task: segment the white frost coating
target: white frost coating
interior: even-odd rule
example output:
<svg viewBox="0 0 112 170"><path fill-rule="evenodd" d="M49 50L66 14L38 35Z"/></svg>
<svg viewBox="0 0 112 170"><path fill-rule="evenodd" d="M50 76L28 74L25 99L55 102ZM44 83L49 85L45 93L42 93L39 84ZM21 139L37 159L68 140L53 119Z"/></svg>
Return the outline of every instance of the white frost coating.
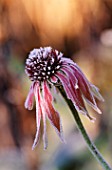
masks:
<svg viewBox="0 0 112 170"><path fill-rule="evenodd" d="M32 61L28 58L28 59L25 61L29 63L30 62Z"/></svg>
<svg viewBox="0 0 112 170"><path fill-rule="evenodd" d="M48 66L48 70L51 70L51 68L52 67Z"/></svg>
<svg viewBox="0 0 112 170"><path fill-rule="evenodd" d="M38 78L39 79L41 80L41 77L39 75Z"/></svg>
<svg viewBox="0 0 112 170"><path fill-rule="evenodd" d="M42 72L42 75L46 75L46 73L44 72Z"/></svg>
<svg viewBox="0 0 112 170"><path fill-rule="evenodd" d="M59 65L55 68L59 69L61 67Z"/></svg>
<svg viewBox="0 0 112 170"><path fill-rule="evenodd" d="M30 65L31 66L35 64L32 62L29 63Z"/></svg>
<svg viewBox="0 0 112 170"><path fill-rule="evenodd" d="M77 83L75 86L75 89L78 89L79 87Z"/></svg>
<svg viewBox="0 0 112 170"><path fill-rule="evenodd" d="M46 58L48 54L47 51L44 51L43 54L43 58Z"/></svg>
<svg viewBox="0 0 112 170"><path fill-rule="evenodd" d="M43 70L46 71L46 67L43 67Z"/></svg>
<svg viewBox="0 0 112 170"><path fill-rule="evenodd" d="M31 70L30 66L28 69L27 67L27 70Z"/></svg>
<svg viewBox="0 0 112 170"><path fill-rule="evenodd" d="M38 49L34 49L30 52L30 56L34 55L34 56L38 54Z"/></svg>
<svg viewBox="0 0 112 170"><path fill-rule="evenodd" d="M58 56L58 59L62 58L63 54L61 52Z"/></svg>
<svg viewBox="0 0 112 170"><path fill-rule="evenodd" d="M28 66L29 63L26 59L26 63Z"/></svg>
<svg viewBox="0 0 112 170"><path fill-rule="evenodd" d="M54 64L54 58L51 59Z"/></svg>
<svg viewBox="0 0 112 170"><path fill-rule="evenodd" d="M40 52L38 55L38 60L42 59L41 58Z"/></svg>
<svg viewBox="0 0 112 170"><path fill-rule="evenodd" d="M45 51L49 53L50 53L52 48L51 47L47 47L43 49L47 50Z"/></svg>
<svg viewBox="0 0 112 170"><path fill-rule="evenodd" d="M54 70L51 72L54 73Z"/></svg>
<svg viewBox="0 0 112 170"><path fill-rule="evenodd" d="M27 63L25 64L30 65L30 62L28 61L25 62Z"/></svg>
<svg viewBox="0 0 112 170"><path fill-rule="evenodd" d="M40 69L40 66L37 66L37 69Z"/></svg>
<svg viewBox="0 0 112 170"><path fill-rule="evenodd" d="M36 55L31 55L30 53L29 58L30 59L32 60L35 56Z"/></svg>
<svg viewBox="0 0 112 170"><path fill-rule="evenodd" d="M59 53L56 49L55 51L57 56Z"/></svg>

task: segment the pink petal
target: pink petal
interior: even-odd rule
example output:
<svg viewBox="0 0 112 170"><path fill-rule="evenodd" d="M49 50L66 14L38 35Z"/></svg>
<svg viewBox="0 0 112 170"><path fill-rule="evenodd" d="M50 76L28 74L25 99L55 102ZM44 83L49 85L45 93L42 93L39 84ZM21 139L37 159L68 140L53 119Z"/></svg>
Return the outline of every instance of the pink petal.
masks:
<svg viewBox="0 0 112 170"><path fill-rule="evenodd" d="M71 59L63 57L61 60L62 60L63 64L64 66L64 64L67 65L69 64L74 65L75 64Z"/></svg>
<svg viewBox="0 0 112 170"><path fill-rule="evenodd" d="M76 88L77 86L78 88L78 81L76 77L73 73L73 71L69 66L69 70L67 67L65 67L61 69L68 77L70 81L71 80Z"/></svg>
<svg viewBox="0 0 112 170"><path fill-rule="evenodd" d="M57 83L58 80L57 77L53 76L51 78L51 82L53 83Z"/></svg>
<svg viewBox="0 0 112 170"><path fill-rule="evenodd" d="M72 81L70 81L72 90L73 90L75 101L76 107L79 109L77 110L83 113L83 114L87 114L87 111L84 104L83 100L82 95L79 88L76 89L74 86Z"/></svg>
<svg viewBox="0 0 112 170"><path fill-rule="evenodd" d="M61 81L63 86L68 98L71 99L77 111L85 115L92 121L96 120L95 119L89 115L84 104L83 100L82 95L79 88L78 89L78 85L76 89L77 81L77 80L73 78L73 76L70 72L66 70L66 71L68 78L63 74L58 72L57 75L60 80ZM69 77L69 82L68 80ZM75 83L75 87L74 85ZM63 70L64 72L64 69Z"/></svg>
<svg viewBox="0 0 112 170"><path fill-rule="evenodd" d="M90 84L88 80L87 80L85 76L77 65L75 64L76 67L71 66L71 67L74 71L74 74L78 80L78 84L81 91L85 99L90 106L100 114L101 114L101 112L99 108L98 108L93 95L90 88Z"/></svg>
<svg viewBox="0 0 112 170"><path fill-rule="evenodd" d="M41 98L40 94L41 96L40 92L40 88L38 84L36 84L34 88L34 92L36 101L36 123L37 129L35 138L32 148L32 150L35 148L39 141L40 135L40 125L42 112L41 107Z"/></svg>
<svg viewBox="0 0 112 170"><path fill-rule="evenodd" d="M61 82L66 94L68 99L71 99L74 104L74 102L73 95L71 94L70 87L70 83L68 78L63 74L59 72L56 73L58 74L56 74L60 81Z"/></svg>
<svg viewBox="0 0 112 170"><path fill-rule="evenodd" d="M44 103L44 107L46 111L47 116L54 128L62 141L64 141L63 137L63 133L62 128L60 117L58 113L59 112L56 112L52 104L53 99L52 96L52 95L50 91L46 82L43 82L43 93Z"/></svg>
<svg viewBox="0 0 112 170"><path fill-rule="evenodd" d="M44 145L44 149L47 149L48 143L47 135L46 130L46 117L44 113L43 115L43 120L44 130L43 137Z"/></svg>
<svg viewBox="0 0 112 170"><path fill-rule="evenodd" d="M76 106L76 100L77 102L76 94L74 92L74 86L71 87L71 85L72 79L71 81L70 76L67 76L63 74L58 72L57 75L57 76L62 83L63 87L68 98L69 100L70 98L75 106Z"/></svg>
<svg viewBox="0 0 112 170"><path fill-rule="evenodd" d="M70 77L68 73L68 75L69 79L69 83L66 80L66 76L65 76L60 73L58 73L58 76L64 87L65 86L65 88L64 88L66 93L68 93L68 96L72 101L75 106L75 107L77 110L78 111L84 114L84 115L86 114L87 116L87 111L84 104L82 97L82 96L79 89L77 88L75 88L74 84L77 82L75 78L74 80L76 81L74 83L73 80L73 75L72 77L70 73ZM66 81L67 82L68 83L66 84ZM69 86L68 85L69 84Z"/></svg>
<svg viewBox="0 0 112 170"><path fill-rule="evenodd" d="M76 89L73 85L73 82L71 82L71 88L72 88L74 92L75 102L76 102L75 106L77 110L78 111L83 114L86 115L93 123L96 119L94 117L90 116L87 110L86 109L85 104L84 104L82 95L79 88Z"/></svg>
<svg viewBox="0 0 112 170"><path fill-rule="evenodd" d="M29 110L32 110L33 109L34 97L34 93L33 89L34 83L32 83L32 84L29 91L28 95L25 102L25 108Z"/></svg>
<svg viewBox="0 0 112 170"><path fill-rule="evenodd" d="M43 131L44 129L43 135L44 149L47 149L48 143L47 134L46 130L47 132L46 128L47 130L46 125L46 113L45 109L44 102L42 99L41 102L42 113L43 123Z"/></svg>

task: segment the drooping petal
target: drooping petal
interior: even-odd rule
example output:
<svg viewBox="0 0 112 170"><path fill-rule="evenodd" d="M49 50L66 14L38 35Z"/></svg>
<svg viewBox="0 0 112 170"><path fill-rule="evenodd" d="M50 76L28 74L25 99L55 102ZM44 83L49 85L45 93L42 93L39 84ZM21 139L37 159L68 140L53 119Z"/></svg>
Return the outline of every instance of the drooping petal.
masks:
<svg viewBox="0 0 112 170"><path fill-rule="evenodd" d="M83 97L79 88L75 88L73 85L73 82L71 82L71 86L74 92L75 99L76 103L76 106L75 106L77 110L78 111L83 114L86 115L93 123L96 119L94 117L90 116L85 106L83 99Z"/></svg>
<svg viewBox="0 0 112 170"><path fill-rule="evenodd" d="M67 67L65 67L61 69L66 75L68 78L68 79L72 81L74 86L76 87L74 88L78 88L78 81L76 77L73 73L73 71L69 66L69 70Z"/></svg>
<svg viewBox="0 0 112 170"><path fill-rule="evenodd" d="M68 95L67 97L72 100L73 103L78 112L82 112L81 113L88 116L88 113L84 104L82 96L79 88L75 88L77 87L73 85L77 82L76 79L74 83L73 78L71 75L68 75L68 80L65 74L64 76L62 73L58 73L57 75L60 80L61 81L65 91ZM92 121L92 117L89 116L89 117ZM69 78L69 83L68 81Z"/></svg>
<svg viewBox="0 0 112 170"><path fill-rule="evenodd" d="M47 149L48 143L47 135L46 128L46 116L43 112L43 123L44 127L43 138L44 145L44 149Z"/></svg>
<svg viewBox="0 0 112 170"><path fill-rule="evenodd" d="M71 66L71 67L74 71L74 74L78 80L78 84L81 91L85 99L90 106L96 111L100 114L101 114L101 112L99 108L98 108L93 95L90 88L90 84L88 80L87 80L85 76L77 65L75 64L76 67Z"/></svg>
<svg viewBox="0 0 112 170"><path fill-rule="evenodd" d="M66 76L66 75L59 72L58 71L57 76L61 82L64 89L69 100L70 98L71 100L76 107L76 100L77 102L76 96L74 92L74 90L73 85L71 88L71 81L70 76Z"/></svg>
<svg viewBox="0 0 112 170"><path fill-rule="evenodd" d="M56 73L58 74L56 74L60 81L61 82L66 94L68 99L71 99L73 103L75 102L72 94L71 93L71 89L70 85L69 80L66 76L63 76L65 75L59 72Z"/></svg>
<svg viewBox="0 0 112 170"><path fill-rule="evenodd" d="M46 130L47 132L46 121L46 114L45 109L44 102L41 98L41 105L42 111L43 125L43 137L44 149L47 149L48 143L47 134Z"/></svg>
<svg viewBox="0 0 112 170"><path fill-rule="evenodd" d="M80 90L78 86L78 81L75 76L74 74L73 76L73 71L70 67L69 69L69 71L67 67L65 67L61 70L65 72L65 73L68 77L70 82L71 88L73 90L75 101L75 106L77 110L78 111L87 116L88 116L89 119L94 122L95 118L89 115L89 114L85 106L83 99L83 97Z"/></svg>
<svg viewBox="0 0 112 170"><path fill-rule="evenodd" d="M53 126L59 136L62 141L64 141L62 127L60 117L58 112L56 111L55 110L52 104L53 100L52 95L46 82L43 82L43 94L44 102L44 106L47 116L50 121L50 122Z"/></svg>
<svg viewBox="0 0 112 170"><path fill-rule="evenodd" d="M76 89L74 86L72 81L70 80L71 87L73 91L75 99L76 107L76 109L79 109L77 110L83 113L83 114L87 114L87 111L84 104L83 100L82 95L79 88Z"/></svg>
<svg viewBox="0 0 112 170"><path fill-rule="evenodd" d="M26 109L31 110L33 109L34 97L34 93L33 89L34 83L32 83L32 84L29 91L28 95L26 99L25 104L24 104Z"/></svg>
<svg viewBox="0 0 112 170"><path fill-rule="evenodd" d="M94 96L99 100L103 102L104 102L104 99L100 93L99 90L95 85L91 84L90 83L91 90Z"/></svg>
<svg viewBox="0 0 112 170"><path fill-rule="evenodd" d="M36 101L36 127L37 125L36 129L37 127L36 132L35 138L32 148L32 150L35 148L39 141L40 135L40 124L42 115L41 102L40 94L41 96L40 92L40 88L38 84L36 84L34 88L34 92Z"/></svg>
<svg viewBox="0 0 112 170"><path fill-rule="evenodd" d="M63 66L64 66L71 70L71 67L74 71L74 76L76 76L78 80L79 84L79 85L86 100L89 105L95 110L99 113L101 114L101 112L99 108L98 108L94 98L94 96L99 99L99 100L104 101L103 97L100 94L98 88L93 85L94 86L92 86L83 73L77 64L72 61L73 60L66 58L64 58L62 59L64 64Z"/></svg>

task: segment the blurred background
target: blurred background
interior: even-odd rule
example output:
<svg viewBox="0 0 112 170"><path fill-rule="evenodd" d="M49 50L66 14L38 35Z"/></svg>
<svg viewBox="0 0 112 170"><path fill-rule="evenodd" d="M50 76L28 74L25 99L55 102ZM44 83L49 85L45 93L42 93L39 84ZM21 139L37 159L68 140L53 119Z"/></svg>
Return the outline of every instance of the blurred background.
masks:
<svg viewBox="0 0 112 170"><path fill-rule="evenodd" d="M102 110L103 114L98 116L93 110L88 107L90 114L97 118L95 124L91 123L88 119L81 115L80 116L83 123L89 135L111 166L112 166L112 0L49 0L0 0L0 170L71 170L92 170L97 169L102 170L87 148L85 142L79 132L74 121L73 117L61 96L60 95L56 96L57 102L55 106L61 115L66 143L67 144L62 144L55 133L49 122L47 127L49 144L48 149L44 152L42 141L40 143L34 151L30 150L34 139L36 129L35 116L35 108L31 111L25 110L24 103L26 97L31 83L28 79L24 72L25 60L32 49L46 46L50 46L64 53L66 57L72 58L81 68L89 80L94 84L99 87L101 93L105 99L104 103L98 103L99 108Z"/></svg>

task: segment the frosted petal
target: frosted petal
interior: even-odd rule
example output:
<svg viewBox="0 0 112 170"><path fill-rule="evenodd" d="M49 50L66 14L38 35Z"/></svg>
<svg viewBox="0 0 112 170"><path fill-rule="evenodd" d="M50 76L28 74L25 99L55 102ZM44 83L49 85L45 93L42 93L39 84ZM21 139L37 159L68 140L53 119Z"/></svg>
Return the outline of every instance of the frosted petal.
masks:
<svg viewBox="0 0 112 170"><path fill-rule="evenodd" d="M36 123L37 129L34 142L32 148L32 150L35 148L39 141L40 135L40 125L42 113L41 106L41 101L40 94L41 96L40 92L40 88L37 84L34 89L34 91L36 102Z"/></svg>
<svg viewBox="0 0 112 170"><path fill-rule="evenodd" d="M44 82L43 85L43 94L44 102L44 106L47 116L50 121L50 122L56 131L61 140L64 141L62 127L60 117L58 112L56 111L55 110L52 104L53 100L52 95L46 82Z"/></svg>
<svg viewBox="0 0 112 170"><path fill-rule="evenodd" d="M26 109L31 110L33 109L34 97L33 84L32 84L29 91L28 95L26 99L25 104L24 104Z"/></svg>

